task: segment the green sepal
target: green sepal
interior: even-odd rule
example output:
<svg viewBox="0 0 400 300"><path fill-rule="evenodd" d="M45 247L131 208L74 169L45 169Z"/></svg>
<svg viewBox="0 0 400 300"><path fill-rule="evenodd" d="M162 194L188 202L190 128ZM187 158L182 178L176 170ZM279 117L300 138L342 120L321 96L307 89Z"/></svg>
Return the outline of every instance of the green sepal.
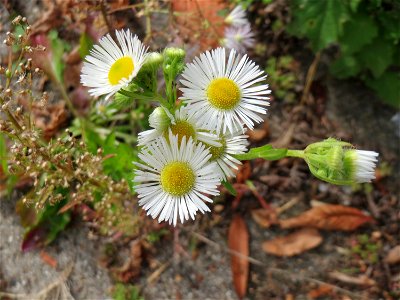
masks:
<svg viewBox="0 0 400 300"><path fill-rule="evenodd" d="M220 183L228 190L228 192L234 196L237 196L237 192L233 186L230 182L224 180Z"/></svg>

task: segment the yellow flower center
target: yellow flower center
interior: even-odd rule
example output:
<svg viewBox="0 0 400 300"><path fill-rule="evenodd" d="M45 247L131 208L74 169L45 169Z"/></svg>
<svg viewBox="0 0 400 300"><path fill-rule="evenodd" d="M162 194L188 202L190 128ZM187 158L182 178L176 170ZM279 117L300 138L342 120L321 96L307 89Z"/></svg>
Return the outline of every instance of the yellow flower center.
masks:
<svg viewBox="0 0 400 300"><path fill-rule="evenodd" d="M164 191L174 196L181 196L186 194L191 191L194 186L195 182L195 175L192 169L187 162L182 162L176 161L168 164L162 169L161 174L161 184Z"/></svg>
<svg viewBox="0 0 400 300"><path fill-rule="evenodd" d="M210 145L207 144L208 147L211 154L212 155L210 160L213 161L221 157L224 153L226 149L226 142L224 138L222 136L218 141L221 145L222 146L218 147Z"/></svg>
<svg viewBox="0 0 400 300"><path fill-rule="evenodd" d="M179 144L180 144L183 137L186 136L186 142L191 136L194 140L196 136L196 135L194 127L187 121L183 120L177 120L175 124L171 124L169 127L171 130L173 135L177 135ZM168 140L168 130L164 131L164 135Z"/></svg>
<svg viewBox="0 0 400 300"><path fill-rule="evenodd" d="M133 61L131 57L122 57L114 62L111 67L108 74L108 78L111 85L115 85L118 84L121 79L125 78L129 78L130 74L131 75L134 70L134 65Z"/></svg>
<svg viewBox="0 0 400 300"><path fill-rule="evenodd" d="M228 78L218 78L211 81L211 82L207 88L206 92L208 100L212 106L216 107L216 108L224 110L228 110L234 108L239 102L241 98L241 93L239 88L237 84L232 80Z"/></svg>

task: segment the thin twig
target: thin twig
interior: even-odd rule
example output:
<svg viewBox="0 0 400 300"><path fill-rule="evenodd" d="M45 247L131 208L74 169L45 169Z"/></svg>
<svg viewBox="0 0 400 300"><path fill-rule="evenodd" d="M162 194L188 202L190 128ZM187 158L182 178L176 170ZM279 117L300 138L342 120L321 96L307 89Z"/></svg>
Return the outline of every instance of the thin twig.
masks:
<svg viewBox="0 0 400 300"><path fill-rule="evenodd" d="M308 97L312 82L313 82L314 78L317 68L320 59L321 53L322 52L318 52L315 57L312 63L309 68L307 73L305 86L303 92L301 99L300 104L305 105Z"/></svg>
<svg viewBox="0 0 400 300"><path fill-rule="evenodd" d="M107 27L109 33L114 40L117 41L117 39L114 31L108 18L107 14L107 10L105 2L105 0L101 0L100 3L100 7L102 15Z"/></svg>

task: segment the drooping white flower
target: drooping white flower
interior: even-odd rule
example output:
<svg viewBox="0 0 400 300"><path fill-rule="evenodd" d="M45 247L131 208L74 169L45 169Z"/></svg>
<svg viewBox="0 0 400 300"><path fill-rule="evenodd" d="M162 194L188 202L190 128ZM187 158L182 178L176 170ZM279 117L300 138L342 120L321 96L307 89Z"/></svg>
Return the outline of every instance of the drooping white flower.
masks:
<svg viewBox="0 0 400 300"><path fill-rule="evenodd" d="M224 134L220 133L218 141L221 145L220 147L210 146L209 150L211 154L211 161L215 161L218 165L222 180L226 180L228 178L236 176L232 169L237 170L239 165L241 165L240 161L233 157L233 155L238 154L242 154L247 152L247 147L249 144L247 138L248 136L243 134L245 129L241 128L243 129L232 134L228 132Z"/></svg>
<svg viewBox="0 0 400 300"><path fill-rule="evenodd" d="M264 120L258 114L266 114L267 109L264 107L269 106L268 96L271 92L268 88L268 84L264 83L267 76L260 68L245 55L240 57L235 50L231 50L228 59L226 56L226 50L222 48L218 48L210 52L208 51L195 58L193 63L188 63L182 75L183 79L179 82L184 86L181 90L183 93L182 99L184 103L188 104L187 108L190 115L197 117L201 125L210 130L222 131L224 133L228 130L232 133L241 129L243 123L249 128L253 130L254 122L259 123Z"/></svg>
<svg viewBox="0 0 400 300"><path fill-rule="evenodd" d="M373 151L361 150L356 150L352 149L346 151L345 158L349 163L351 167L353 178L356 182L360 183L371 182L375 177L375 171L377 160L379 153Z"/></svg>
<svg viewBox="0 0 400 300"><path fill-rule="evenodd" d="M204 145L200 143L196 144L191 137L188 141L184 136L179 144L178 137L173 135L170 131L168 139L161 137L143 148L139 156L143 163L136 163L138 168L135 172L134 182L138 183L135 187L139 200L139 205L141 206L154 218L158 217L158 222L167 221L175 226L178 220L182 223L190 218L194 219L198 210L202 213L210 210L204 202L212 202L208 195L218 195L219 192L217 188L220 184L220 179L218 173L218 167L215 162L209 162L211 155Z"/></svg>
<svg viewBox="0 0 400 300"><path fill-rule="evenodd" d="M203 127L200 124L197 117L189 115L186 107L182 107L175 112L175 116L172 116L164 107L163 109L167 114L163 115L164 122L158 122L156 120L156 116L152 114L150 117L150 126L154 128L143 132L140 132L138 136L138 145L141 146L148 144L161 136L168 137L169 130L171 130L173 134L178 136L179 143L185 135L187 140L191 137L195 141L200 141L213 146L221 146L218 141L218 136L210 133ZM169 124L165 120L167 115L170 119ZM160 123L164 126L159 126Z"/></svg>
<svg viewBox="0 0 400 300"><path fill-rule="evenodd" d="M239 5L235 7L225 19L225 23L228 25L230 25L236 27L242 26L248 24L248 21L246 17L246 13L244 9Z"/></svg>
<svg viewBox="0 0 400 300"><path fill-rule="evenodd" d="M109 34L101 38L98 45L95 44L89 55L86 56L81 75L81 83L85 86L89 87L89 93L93 96L97 96L106 95L105 99L107 100L122 88L127 86L133 78L137 75L143 64L147 54L147 48L141 42L136 35L134 35L128 30L116 31L116 35L119 45L115 42Z"/></svg>
<svg viewBox="0 0 400 300"><path fill-rule="evenodd" d="M248 24L238 27L229 27L225 29L225 33L224 46L230 49L234 49L241 53L245 53L246 49L250 48L254 46L255 42L254 34L251 29L250 24Z"/></svg>

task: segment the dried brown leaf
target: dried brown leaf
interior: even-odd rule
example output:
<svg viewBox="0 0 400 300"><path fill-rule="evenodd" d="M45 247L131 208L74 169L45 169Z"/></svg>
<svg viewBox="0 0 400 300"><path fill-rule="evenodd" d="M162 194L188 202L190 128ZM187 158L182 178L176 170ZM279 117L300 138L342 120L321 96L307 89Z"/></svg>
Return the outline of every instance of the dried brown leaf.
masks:
<svg viewBox="0 0 400 300"><path fill-rule="evenodd" d="M292 256L300 254L306 251L316 247L322 242L323 238L316 229L312 228L305 228L300 230L286 236L278 237L274 239L267 241L263 243L263 250L268 253L279 256Z"/></svg>
<svg viewBox="0 0 400 300"><path fill-rule="evenodd" d="M308 298L313 299L319 298L323 296L327 296L332 294L333 290L333 286L327 284L323 284L319 286L317 286L319 287L312 290L307 293Z"/></svg>
<svg viewBox="0 0 400 300"><path fill-rule="evenodd" d="M233 217L229 230L228 241L229 249L239 253L245 256L249 256L249 236L246 224L241 216L237 215ZM246 293L247 287L249 268L249 263L248 259L237 255L231 254L231 268L233 277L233 281L235 289L237 294L240 299L244 297Z"/></svg>
<svg viewBox="0 0 400 300"><path fill-rule="evenodd" d="M312 227L327 230L331 230L352 231L365 224L374 222L373 218L364 214L364 213L355 208L338 205L332 205L329 204L325 205L314 207L300 215L296 217L278 221L283 229L302 227Z"/></svg>
<svg viewBox="0 0 400 300"><path fill-rule="evenodd" d="M396 246L390 250L385 258L385 262L386 262L389 264L396 264L400 262L400 245L398 245Z"/></svg>

